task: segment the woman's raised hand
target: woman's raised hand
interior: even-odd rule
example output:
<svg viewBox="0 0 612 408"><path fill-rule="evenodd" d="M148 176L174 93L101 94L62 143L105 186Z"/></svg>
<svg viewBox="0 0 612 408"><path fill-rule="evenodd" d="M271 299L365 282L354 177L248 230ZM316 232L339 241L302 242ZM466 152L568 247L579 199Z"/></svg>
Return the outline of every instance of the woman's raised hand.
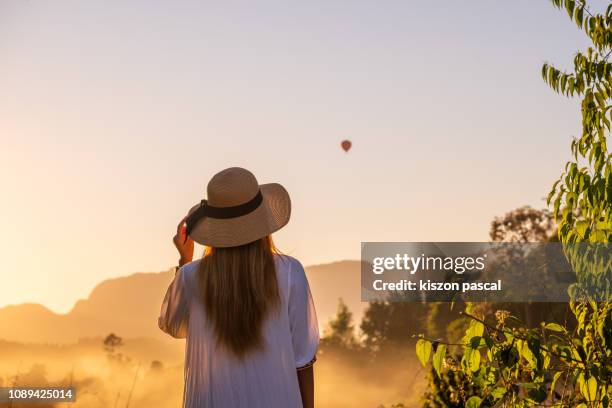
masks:
<svg viewBox="0 0 612 408"><path fill-rule="evenodd" d="M173 242L179 253L180 254L179 265L180 266L192 261L193 257L194 249L194 242L192 238L187 235L185 221L186 221L186 217L180 221L177 227L176 234L173 238Z"/></svg>

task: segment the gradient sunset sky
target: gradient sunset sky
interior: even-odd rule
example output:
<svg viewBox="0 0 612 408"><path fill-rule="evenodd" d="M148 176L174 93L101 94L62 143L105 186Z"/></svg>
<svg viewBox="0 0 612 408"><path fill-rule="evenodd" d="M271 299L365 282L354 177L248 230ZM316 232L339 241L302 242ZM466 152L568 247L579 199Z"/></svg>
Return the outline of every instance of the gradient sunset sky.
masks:
<svg viewBox="0 0 612 408"><path fill-rule="evenodd" d="M0 0L0 159L2 164L0 305L37 301L59 312L66 312L101 280L140 271L153 272L168 269L178 259L170 240L177 222L191 205L203 198L208 178L223 168L240 165L253 171L261 182L280 182L289 190L293 201L292 222L275 237L279 247L307 265L360 257L360 241L487 241L490 219L522 205L545 206L543 199L569 156L570 137L579 131L578 103L555 94L540 80L540 67L545 60L569 69L574 53L587 45L585 36L547 0L497 1L259 1L225 2ZM347 155L338 146L345 137L353 141L353 148Z"/></svg>

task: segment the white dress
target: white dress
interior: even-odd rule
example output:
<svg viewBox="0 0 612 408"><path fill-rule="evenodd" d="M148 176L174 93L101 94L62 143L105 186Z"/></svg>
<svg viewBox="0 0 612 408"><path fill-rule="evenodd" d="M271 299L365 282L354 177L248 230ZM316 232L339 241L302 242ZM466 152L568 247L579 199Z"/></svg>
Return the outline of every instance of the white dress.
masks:
<svg viewBox="0 0 612 408"><path fill-rule="evenodd" d="M179 269L165 296L158 323L161 329L175 338L186 338L184 408L285 408L302 407L296 369L314 363L319 340L318 324L308 282L302 265L294 258L283 255L275 255L277 276L281 300L280 313L271 313L263 328L264 349L247 355L243 360L239 360L216 344L212 327L207 322L205 311L197 294L197 277L199 260L185 265Z"/></svg>

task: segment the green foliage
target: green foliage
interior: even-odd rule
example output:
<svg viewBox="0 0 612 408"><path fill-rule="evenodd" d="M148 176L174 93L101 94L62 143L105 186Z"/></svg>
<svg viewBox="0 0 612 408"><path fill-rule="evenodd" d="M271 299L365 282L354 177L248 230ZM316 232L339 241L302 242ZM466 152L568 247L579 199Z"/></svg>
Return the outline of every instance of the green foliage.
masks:
<svg viewBox="0 0 612 408"><path fill-rule="evenodd" d="M371 302L365 312L360 327L363 337L363 345L370 352L374 354L384 354L388 352L395 352L399 348L413 347L414 343L412 336L416 333L425 332L431 337L443 336L445 327L458 316L460 308L450 313L446 309L442 315L438 313L438 303L390 302Z"/></svg>
<svg viewBox="0 0 612 408"><path fill-rule="evenodd" d="M488 322L466 313L471 322L460 345L447 345L461 349L460 357L441 357L447 350L437 353L446 344L421 338L417 344L417 354L422 361L429 362L428 343L438 345L432 359L433 373L430 385L434 392L427 394L424 406L441 407L464 406L512 406L524 407L541 405L545 402L561 407L574 407L584 403L588 407L609 407L612 388L612 355L610 345L612 341L612 305L608 303L573 303L573 312L580 320L573 332L568 332L564 327L554 323L542 323L538 329L528 329L511 316L498 314L497 323Z"/></svg>
<svg viewBox="0 0 612 408"><path fill-rule="evenodd" d="M432 371L429 375L430 386L424 397L423 407L430 408L464 408L469 398L479 392L480 388L473 384L468 376L460 370L444 369L438 374ZM443 364L447 367L457 361L458 356L446 356L445 360Z"/></svg>
<svg viewBox="0 0 612 408"><path fill-rule="evenodd" d="M573 160L567 163L564 172L554 185L547 198L548 203L553 206L553 212L559 223L559 235L563 243L588 242L609 242L612 237L612 159L607 147L607 135L611 132L612 109L612 64L608 61L612 50L612 4L608 6L604 14L592 14L584 2L552 0L553 4L560 9L565 9L572 20L587 34L593 45L584 52L578 52L574 59L574 71L569 73L562 72L551 65L545 64L542 69L542 77L554 91L567 96L578 96L582 98L581 110L582 114L582 134L571 142Z"/></svg>
<svg viewBox="0 0 612 408"><path fill-rule="evenodd" d="M542 406L612 408L612 307L610 302L596 302L574 296L570 306L573 320L563 325L553 322L543 322L537 327L524 324L507 311L497 310L495 322L488 321L482 316L475 316L469 304L464 315L471 320L459 345L420 337L417 353L421 361L429 362L426 341L438 348L443 344L458 350L457 359L447 356L440 365L440 356L434 351L429 393L424 398L424 407L523 407ZM612 157L607 146L607 136L612 129L612 65L608 60L612 52L612 3L600 14L592 14L585 1L551 0L554 6L567 12L568 16L590 39L592 46L575 56L573 72L565 73L548 64L542 67L542 77L551 88L562 95L581 98L582 133L571 142L572 161L568 162L560 178L555 182L547 199L558 227L558 237L565 245L567 257L576 271L579 285L585 280L592 284L609 283L593 276L602 273L607 276L610 271L610 262L597 256L598 247L585 255L574 243L600 243L607 246L612 237ZM518 222L538 225L539 217L526 210L516 218L495 220L491 235L496 240ZM547 230L543 223L540 232Z"/></svg>
<svg viewBox="0 0 612 408"><path fill-rule="evenodd" d="M427 363L431 354L432 348L432 343L428 341L422 340L424 339L419 339L416 344L416 353L419 360L424 367Z"/></svg>
<svg viewBox="0 0 612 408"><path fill-rule="evenodd" d="M556 226L548 210L540 210L527 206L523 206L507 213L501 217L496 217L491 224L490 232L489 234L492 241L497 242L546 242L551 241L556 232Z"/></svg>
<svg viewBox="0 0 612 408"><path fill-rule="evenodd" d="M437 347L432 360L432 364L436 374L439 378L441 376L440 375L443 363L445 361L446 355L447 346L444 344L439 344Z"/></svg>
<svg viewBox="0 0 612 408"><path fill-rule="evenodd" d="M355 335L355 328L353 324L353 317L352 313L342 299L339 299L338 307L335 317L330 320L321 340L320 352L327 353L327 358L331 357L329 353L337 357L341 357L352 353L361 347Z"/></svg>
<svg viewBox="0 0 612 408"><path fill-rule="evenodd" d="M471 396L466 402L466 408L477 408L481 406L482 401L480 397L476 396Z"/></svg>
<svg viewBox="0 0 612 408"><path fill-rule="evenodd" d="M336 346L340 346L349 348L355 346L357 342L355 336L352 313L342 299L339 299L338 309L334 318L330 320L324 339L331 345Z"/></svg>

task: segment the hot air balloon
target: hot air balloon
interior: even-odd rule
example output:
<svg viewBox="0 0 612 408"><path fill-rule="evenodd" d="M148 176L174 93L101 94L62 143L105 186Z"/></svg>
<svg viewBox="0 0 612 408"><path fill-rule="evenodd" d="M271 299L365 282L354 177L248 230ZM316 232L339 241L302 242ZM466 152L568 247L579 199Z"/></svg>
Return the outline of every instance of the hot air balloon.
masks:
<svg viewBox="0 0 612 408"><path fill-rule="evenodd" d="M351 141L349 140L344 140L341 142L341 146L344 151L347 152L349 151L352 145Z"/></svg>

